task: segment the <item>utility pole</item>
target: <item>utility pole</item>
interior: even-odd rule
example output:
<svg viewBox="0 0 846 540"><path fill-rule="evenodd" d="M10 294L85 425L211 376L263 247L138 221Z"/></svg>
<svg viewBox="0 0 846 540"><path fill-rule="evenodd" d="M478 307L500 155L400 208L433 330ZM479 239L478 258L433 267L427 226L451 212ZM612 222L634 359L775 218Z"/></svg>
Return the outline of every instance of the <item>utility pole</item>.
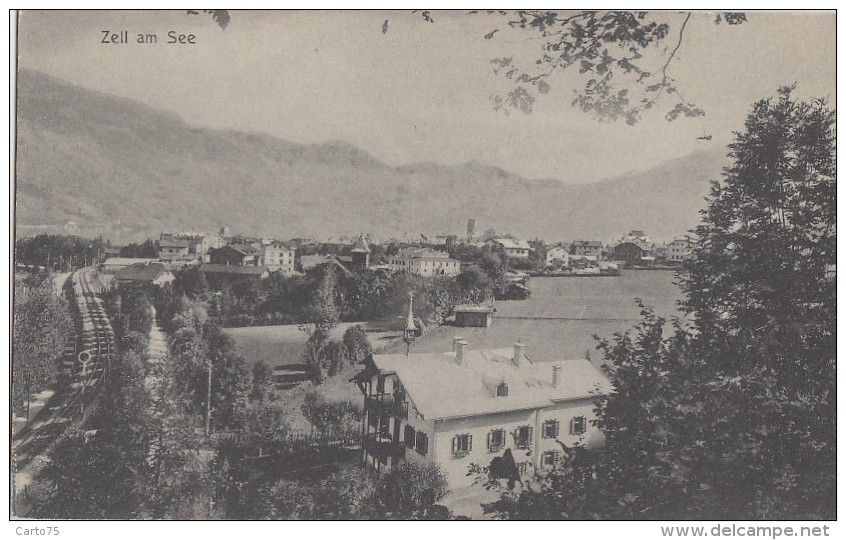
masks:
<svg viewBox="0 0 846 540"><path fill-rule="evenodd" d="M211 400L211 393L212 371L212 364L211 359L209 356L208 363L207 393L206 423L205 421L205 434L207 438L210 433L210 422Z"/></svg>

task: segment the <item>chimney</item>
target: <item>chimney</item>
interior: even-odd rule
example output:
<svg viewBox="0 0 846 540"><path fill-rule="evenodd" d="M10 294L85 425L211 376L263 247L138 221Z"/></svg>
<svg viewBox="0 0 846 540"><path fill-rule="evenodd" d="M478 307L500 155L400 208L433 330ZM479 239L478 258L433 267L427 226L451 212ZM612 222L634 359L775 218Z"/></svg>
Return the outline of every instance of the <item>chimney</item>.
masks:
<svg viewBox="0 0 846 540"><path fill-rule="evenodd" d="M467 350L468 342L464 340L456 341L455 347L456 345L456 360L459 365L464 365L464 356Z"/></svg>
<svg viewBox="0 0 846 540"><path fill-rule="evenodd" d="M522 366L524 362L524 356L523 354L524 344L519 341L514 344L514 350L513 361L516 366Z"/></svg>
<svg viewBox="0 0 846 540"><path fill-rule="evenodd" d="M462 336L455 336L453 340L452 347L453 352L457 352L457 343L461 341L464 341L465 338Z"/></svg>
<svg viewBox="0 0 846 540"><path fill-rule="evenodd" d="M561 365L556 363L553 367L553 374L552 382L553 386L557 388L560 384L561 372Z"/></svg>

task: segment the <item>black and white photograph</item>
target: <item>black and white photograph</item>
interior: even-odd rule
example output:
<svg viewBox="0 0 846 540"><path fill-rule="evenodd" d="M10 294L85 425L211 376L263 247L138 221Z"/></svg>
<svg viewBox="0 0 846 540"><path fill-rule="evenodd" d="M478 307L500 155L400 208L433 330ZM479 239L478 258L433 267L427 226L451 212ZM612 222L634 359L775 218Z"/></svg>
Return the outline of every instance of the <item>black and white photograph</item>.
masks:
<svg viewBox="0 0 846 540"><path fill-rule="evenodd" d="M66 522L143 521L509 521L640 522L649 538L700 536L833 536L837 521L836 218L836 10L545 9L409 10L11 10L10 233L9 515L18 534L64 535Z"/></svg>

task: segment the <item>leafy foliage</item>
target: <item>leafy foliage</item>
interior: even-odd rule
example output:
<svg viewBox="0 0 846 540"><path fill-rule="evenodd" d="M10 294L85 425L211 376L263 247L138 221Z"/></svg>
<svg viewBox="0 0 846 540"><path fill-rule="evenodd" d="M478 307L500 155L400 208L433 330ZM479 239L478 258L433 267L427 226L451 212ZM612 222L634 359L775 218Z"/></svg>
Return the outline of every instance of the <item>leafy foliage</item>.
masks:
<svg viewBox="0 0 846 540"><path fill-rule="evenodd" d="M159 248L158 243L150 239L146 239L143 243L131 243L121 247L119 253L120 257L135 258L158 258L159 252Z"/></svg>
<svg viewBox="0 0 846 540"><path fill-rule="evenodd" d="M507 494L488 510L510 518L635 519L832 519L835 515L836 425L836 308L836 225L833 112L821 101L797 102L790 87L780 89L778 98L758 101L730 149L734 164L725 170L722 182L715 182L700 226L693 259L681 276L690 322L673 321L667 336L667 323L643 307L643 322L633 331L599 343L611 365L606 369L616 391L596 401L597 423L607 438L602 450L568 449L566 462L518 496Z"/></svg>
<svg viewBox="0 0 846 540"><path fill-rule="evenodd" d="M110 243L101 238L89 239L77 236L55 235L38 235L34 237L18 239L15 244L15 262L20 264L40 266L53 270L67 271L73 268L78 268L94 263Z"/></svg>
<svg viewBox="0 0 846 540"><path fill-rule="evenodd" d="M394 518L405 519L422 516L434 505L448 494L446 476L437 465L421 465L411 462L403 462L389 471L381 480L380 493L380 498L388 513Z"/></svg>
<svg viewBox="0 0 846 540"><path fill-rule="evenodd" d="M361 325L353 325L346 330L343 337L343 342L349 355L350 362L356 364L361 363L372 354L372 347L364 330Z"/></svg>
<svg viewBox="0 0 846 540"><path fill-rule="evenodd" d="M560 12L537 10L489 10L469 12L506 19L506 26L513 32L528 32L540 45L540 49L528 66L518 65L513 56L498 58L491 61L495 72L515 85L508 93L489 96L496 109L507 114L512 108L528 114L534 109L537 94L549 94L554 76L557 72L579 73L581 88L573 90L577 97L571 103L601 121L623 120L630 125L637 124L643 113L656 105L663 96L678 99L677 103L664 117L670 122L682 115L692 117L705 115L704 111L683 97L674 78L670 74L670 67L683 42L684 32L691 18L692 12L679 14L684 19L678 22L668 18L666 13L642 11L578 11ZM724 21L733 27L748 21L743 12L725 12L717 15L713 23L718 24ZM483 35L486 40L496 39L500 27ZM425 21L434 22L430 14L421 12ZM506 28L499 36L509 34Z"/></svg>
<svg viewBox="0 0 846 540"><path fill-rule="evenodd" d="M13 349L12 364L12 407L15 412L22 412L25 405L29 403L32 394L45 388L56 374L56 363L60 357L66 340L72 329L70 317L67 306L54 292L51 281L47 275L42 275L32 287L16 286L13 310L12 345Z"/></svg>

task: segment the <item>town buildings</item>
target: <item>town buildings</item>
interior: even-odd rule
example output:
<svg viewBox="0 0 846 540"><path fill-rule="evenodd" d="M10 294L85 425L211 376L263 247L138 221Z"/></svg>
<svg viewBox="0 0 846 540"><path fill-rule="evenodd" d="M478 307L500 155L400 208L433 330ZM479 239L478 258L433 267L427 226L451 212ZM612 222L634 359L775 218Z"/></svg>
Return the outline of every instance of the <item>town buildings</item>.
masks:
<svg viewBox="0 0 846 540"><path fill-rule="evenodd" d="M577 256L584 256L600 258L602 256L603 248L602 242L593 240L575 240L570 246L570 254Z"/></svg>
<svg viewBox="0 0 846 540"><path fill-rule="evenodd" d="M250 245L242 244L230 244L216 249L212 249L209 254L209 263L216 265L242 266L246 267L251 266L261 266L261 257L258 248Z"/></svg>
<svg viewBox="0 0 846 540"><path fill-rule="evenodd" d="M265 266L243 266L219 264L208 263L200 266L199 269L203 274L208 283L214 287L218 288L238 282L257 282L268 277L270 272Z"/></svg>
<svg viewBox="0 0 846 540"><path fill-rule="evenodd" d="M355 381L364 395L365 411L362 428L364 461L378 470L387 470L404 460L424 464L438 464L445 473L451 488L468 486L476 480L467 474L472 464L485 468L494 477L524 479L555 464L562 451L561 443L572 445L578 443L591 447L602 444L603 434L592 424L595 395L611 391L611 383L587 360L532 361L525 355L523 343L516 343L512 349L470 350L467 342L457 338L452 351L439 353L373 355Z"/></svg>
<svg viewBox="0 0 846 540"><path fill-rule="evenodd" d="M506 237L496 237L491 239L486 243L490 246L499 246L510 259L529 259L531 248L527 241Z"/></svg>
<svg viewBox="0 0 846 540"><path fill-rule="evenodd" d="M678 238L667 244L667 253L666 257L669 262L682 262L689 258L691 254L691 244L689 238Z"/></svg>
<svg viewBox="0 0 846 540"><path fill-rule="evenodd" d="M263 245L260 260L260 265L266 266L270 272L280 271L285 275L293 275L295 271L295 252L297 251L285 243L275 240Z"/></svg>
<svg viewBox="0 0 846 540"><path fill-rule="evenodd" d="M564 267L569 266L569 250L561 244L558 244L547 249L545 262L547 267L555 265Z"/></svg>
<svg viewBox="0 0 846 540"><path fill-rule="evenodd" d="M158 286L162 286L173 281L175 277L162 263L154 262L137 262L117 270L114 275L114 283L120 285L124 284L145 283L150 283Z"/></svg>
<svg viewBox="0 0 846 540"><path fill-rule="evenodd" d="M426 248L408 248L399 251L396 255L390 256L388 260L388 266L395 271L402 271L421 276L457 276L460 272L460 261L450 258L447 253Z"/></svg>
<svg viewBox="0 0 846 540"><path fill-rule="evenodd" d="M621 261L630 266L654 266L655 258L652 254L652 246L638 239L624 241L616 245L614 249L614 256L615 260Z"/></svg>
<svg viewBox="0 0 846 540"><path fill-rule="evenodd" d="M370 265L370 256L372 252L363 234L362 234L353 247L351 251L351 262L354 267L361 268L368 268Z"/></svg>

